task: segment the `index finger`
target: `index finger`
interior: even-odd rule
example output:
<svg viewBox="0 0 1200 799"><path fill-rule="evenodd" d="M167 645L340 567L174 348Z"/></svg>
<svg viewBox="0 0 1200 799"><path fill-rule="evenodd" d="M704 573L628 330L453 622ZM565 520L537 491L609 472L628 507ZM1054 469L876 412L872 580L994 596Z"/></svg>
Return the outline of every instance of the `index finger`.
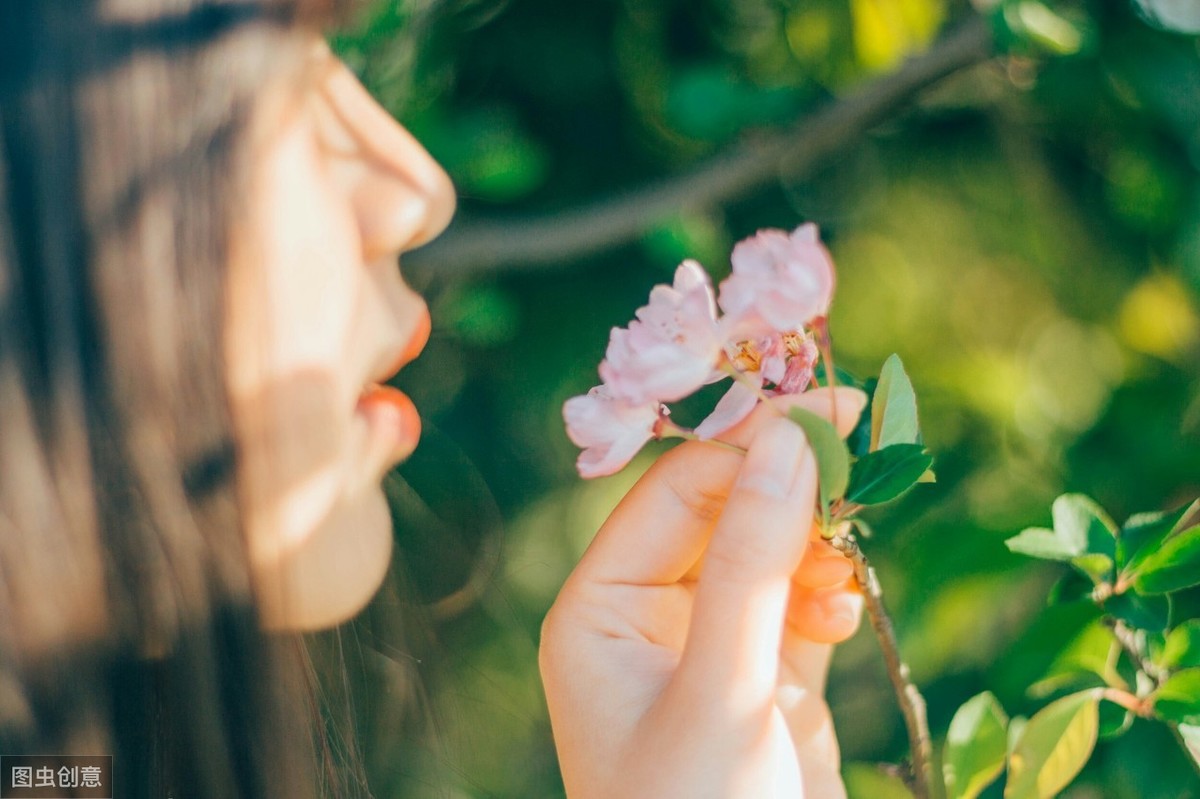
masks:
<svg viewBox="0 0 1200 799"><path fill-rule="evenodd" d="M657 460L616 507L583 556L571 579L641 585L667 585L677 582L701 556L744 458L741 454L703 442L688 441L677 446ZM770 401L774 408L761 405L747 418L721 436L722 440L743 448L748 446L757 431L768 421L791 407L800 407L829 419L836 407L837 427L844 437L852 431L866 402L866 396L855 388L815 389L802 394L781 396Z"/></svg>

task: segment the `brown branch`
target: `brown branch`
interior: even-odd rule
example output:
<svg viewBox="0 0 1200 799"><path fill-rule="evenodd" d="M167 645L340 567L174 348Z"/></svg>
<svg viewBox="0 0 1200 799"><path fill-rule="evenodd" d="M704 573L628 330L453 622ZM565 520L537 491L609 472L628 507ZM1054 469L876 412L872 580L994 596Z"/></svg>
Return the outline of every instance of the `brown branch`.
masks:
<svg viewBox="0 0 1200 799"><path fill-rule="evenodd" d="M856 579L863 593L867 615L880 644L887 671L906 725L912 757L912 789L918 799L930 799L941 796L941 781L935 777L932 740L928 725L925 700L912 681L908 667L903 661L892 622L883 603L882 588L874 571L852 535L839 533L829 542L852 562Z"/></svg>
<svg viewBox="0 0 1200 799"><path fill-rule="evenodd" d="M690 171L641 188L559 212L509 218L460 218L440 240L406 257L406 264L423 268L435 266L440 274L462 274L508 268L515 269L556 265L636 239L656 224L683 210L709 207L736 198L781 177L797 178L908 103L915 95L945 77L986 60L995 52L992 32L984 18L973 17L920 56L783 131L746 142Z"/></svg>

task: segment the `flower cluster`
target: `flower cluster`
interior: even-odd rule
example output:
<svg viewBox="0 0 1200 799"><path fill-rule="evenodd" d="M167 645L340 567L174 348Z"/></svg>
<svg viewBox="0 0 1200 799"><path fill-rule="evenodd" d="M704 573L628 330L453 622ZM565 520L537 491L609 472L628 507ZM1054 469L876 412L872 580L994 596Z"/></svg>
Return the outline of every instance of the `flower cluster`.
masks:
<svg viewBox="0 0 1200 799"><path fill-rule="evenodd" d="M583 477L610 475L624 467L647 441L670 434L711 439L746 417L762 397L803 392L811 384L819 353L813 332L825 323L836 279L831 257L819 239L817 227L810 222L792 231L764 230L738 243L731 254L732 274L721 283L716 296L708 273L696 261L686 260L676 270L673 284L654 286L648 301L626 328L614 328L599 373L603 384L565 402L564 417L571 440L583 449L576 466ZM709 415L691 432L669 422L667 405L728 376L734 382Z"/></svg>

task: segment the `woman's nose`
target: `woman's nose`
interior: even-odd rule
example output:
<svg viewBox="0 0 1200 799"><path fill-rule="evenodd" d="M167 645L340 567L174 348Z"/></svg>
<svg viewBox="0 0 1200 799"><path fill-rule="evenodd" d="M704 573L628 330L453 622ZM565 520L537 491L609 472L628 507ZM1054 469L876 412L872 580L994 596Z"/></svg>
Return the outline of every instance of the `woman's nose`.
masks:
<svg viewBox="0 0 1200 799"><path fill-rule="evenodd" d="M353 173L351 198L361 234L364 260L368 262L418 247L436 237L448 224L455 208L455 191L447 174L416 139L400 125L376 102L348 69L340 65L324 86L332 108L347 133L352 147Z"/></svg>

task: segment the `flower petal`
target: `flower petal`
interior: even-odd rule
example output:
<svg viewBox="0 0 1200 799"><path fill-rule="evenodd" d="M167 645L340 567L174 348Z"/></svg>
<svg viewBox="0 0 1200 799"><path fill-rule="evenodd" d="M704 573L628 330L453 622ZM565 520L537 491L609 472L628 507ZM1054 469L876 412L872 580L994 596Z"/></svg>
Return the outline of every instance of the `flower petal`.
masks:
<svg viewBox="0 0 1200 799"><path fill-rule="evenodd" d="M813 380L814 374L815 358L810 360L802 354L792 356L789 360L784 376L777 384L779 394L797 394L803 392Z"/></svg>
<svg viewBox="0 0 1200 799"><path fill-rule="evenodd" d="M774 332L801 329L815 317L827 313L835 282L833 261L820 241L816 225L806 224L799 227L789 235L781 230L763 230L737 244L731 254L732 274L720 284L719 304L726 314L725 327L734 328L742 335L764 334L764 324Z"/></svg>
<svg viewBox="0 0 1200 799"><path fill-rule="evenodd" d="M732 427L751 413L760 399L759 394L752 388L741 382L735 381L713 410L694 431L700 440L708 440Z"/></svg>
<svg viewBox="0 0 1200 799"><path fill-rule="evenodd" d="M562 408L568 435L573 442L584 449L577 461L577 468L582 477L596 477L614 473L624 467L647 441L651 439L662 410L658 403L633 404L616 397L607 386L601 385L591 389L587 395L569 398Z"/></svg>
<svg viewBox="0 0 1200 799"><path fill-rule="evenodd" d="M636 311L636 318L626 327L612 330L604 361L600 368L601 377L616 395L634 403L675 401L692 393L706 382L717 364L722 348L722 340L716 317L716 304L710 278L700 265L693 261L686 261L677 268L674 285L657 285L652 290L647 304Z"/></svg>
<svg viewBox="0 0 1200 799"><path fill-rule="evenodd" d="M626 466L643 446L653 437L648 433L644 435L629 435L616 440L605 446L590 447L581 452L576 463L577 470L581 476L588 479L614 474Z"/></svg>

